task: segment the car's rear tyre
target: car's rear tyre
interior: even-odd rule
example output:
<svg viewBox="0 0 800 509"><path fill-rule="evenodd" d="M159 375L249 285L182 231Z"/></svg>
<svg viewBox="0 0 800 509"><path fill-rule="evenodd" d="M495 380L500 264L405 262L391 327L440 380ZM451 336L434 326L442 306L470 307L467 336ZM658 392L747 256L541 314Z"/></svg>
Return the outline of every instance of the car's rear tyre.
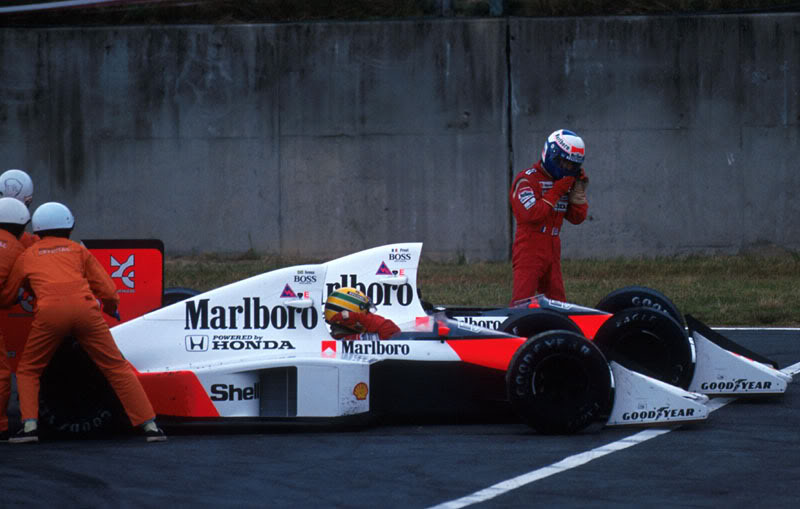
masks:
<svg viewBox="0 0 800 509"><path fill-rule="evenodd" d="M40 393L39 423L44 433L73 436L98 435L116 433L131 429L131 425L118 398L104 376L87 354L73 338L66 338L41 376Z"/></svg>
<svg viewBox="0 0 800 509"><path fill-rule="evenodd" d="M513 356L506 374L507 395L512 407L521 420L539 432L546 434L569 434L579 432L594 424L604 424L607 420L613 404L614 395L611 371L603 354L596 346L579 334L564 330L555 330L542 333L532 337L521 346Z"/></svg>
<svg viewBox="0 0 800 509"><path fill-rule="evenodd" d="M187 299L197 295L201 292L190 288L180 287L171 287L165 289L162 298L162 307L164 307Z"/></svg>
<svg viewBox="0 0 800 509"><path fill-rule="evenodd" d="M532 309L523 314L513 315L500 324L499 330L520 337L531 337L543 332L553 330L566 330L574 332L578 334L582 334L580 327L572 320L563 314L552 310L544 309Z"/></svg>
<svg viewBox="0 0 800 509"><path fill-rule="evenodd" d="M687 389L694 374L696 358L694 345L683 327L668 314L651 307L638 307L624 310L613 315L600 327L594 337L594 341L609 361L613 360L630 369L682 388Z"/></svg>
<svg viewBox="0 0 800 509"><path fill-rule="evenodd" d="M627 309L641 307L647 307L668 313L674 319L681 325L685 325L684 319L677 306L667 297L662 293L653 289L641 286L629 286L614 291L605 296L594 308L613 314Z"/></svg>

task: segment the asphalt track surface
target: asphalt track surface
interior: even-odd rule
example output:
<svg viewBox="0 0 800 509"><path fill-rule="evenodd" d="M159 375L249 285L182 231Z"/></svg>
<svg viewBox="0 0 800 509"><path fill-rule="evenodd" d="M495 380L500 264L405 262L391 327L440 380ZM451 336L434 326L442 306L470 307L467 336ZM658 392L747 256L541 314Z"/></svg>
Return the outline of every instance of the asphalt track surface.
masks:
<svg viewBox="0 0 800 509"><path fill-rule="evenodd" d="M253 430L172 429L167 443L147 444L139 437L42 442L36 445L0 444L1 507L291 507L628 507L743 507L800 508L800 378L798 374L784 396L765 400L712 400L717 408L706 422L670 429L607 429L571 436L541 436L516 423L391 425L340 429L325 427L266 427ZM721 331L731 339L778 362L781 368L800 370L800 330L742 331Z"/></svg>

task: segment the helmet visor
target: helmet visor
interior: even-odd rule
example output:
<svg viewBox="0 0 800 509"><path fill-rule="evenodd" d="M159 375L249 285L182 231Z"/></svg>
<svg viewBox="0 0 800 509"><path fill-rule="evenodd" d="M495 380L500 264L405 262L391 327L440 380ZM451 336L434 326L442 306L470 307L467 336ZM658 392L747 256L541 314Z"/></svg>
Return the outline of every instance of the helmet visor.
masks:
<svg viewBox="0 0 800 509"><path fill-rule="evenodd" d="M581 168L581 163L572 161L562 157L556 158L556 160L559 167L562 171L565 176L571 176L575 177L579 175Z"/></svg>

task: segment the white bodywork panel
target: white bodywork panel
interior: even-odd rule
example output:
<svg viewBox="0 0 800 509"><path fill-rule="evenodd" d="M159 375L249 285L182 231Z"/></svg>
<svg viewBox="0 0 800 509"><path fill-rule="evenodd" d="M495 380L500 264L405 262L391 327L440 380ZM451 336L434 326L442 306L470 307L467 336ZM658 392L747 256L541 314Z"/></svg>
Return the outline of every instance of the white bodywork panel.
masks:
<svg viewBox="0 0 800 509"><path fill-rule="evenodd" d="M607 422L608 426L629 425L652 425L704 420L708 417L709 411L705 403L708 402L708 397L698 393L690 392L630 370L613 361L610 363L615 383L615 398L611 414Z"/></svg>
<svg viewBox="0 0 800 509"><path fill-rule="evenodd" d="M378 306L378 313L403 325L404 330L423 330L429 320L417 297L416 280L422 243L404 243L371 249L325 263L284 268L256 276L204 293L147 314L113 328L112 333L123 355L141 372L191 371L195 373L222 417L258 416L264 389L260 383L263 370L287 367L297 368L296 417L331 417L369 412L369 364L382 359L458 361L460 357L443 341L334 341L323 318L324 301L329 293L345 284L364 290Z"/></svg>
<svg viewBox="0 0 800 509"><path fill-rule="evenodd" d="M695 330L692 335L694 340L697 353L697 362L694 375L688 390L716 396L720 395L775 394L784 393L792 379L791 375L782 372L771 367L729 351L717 345Z"/></svg>

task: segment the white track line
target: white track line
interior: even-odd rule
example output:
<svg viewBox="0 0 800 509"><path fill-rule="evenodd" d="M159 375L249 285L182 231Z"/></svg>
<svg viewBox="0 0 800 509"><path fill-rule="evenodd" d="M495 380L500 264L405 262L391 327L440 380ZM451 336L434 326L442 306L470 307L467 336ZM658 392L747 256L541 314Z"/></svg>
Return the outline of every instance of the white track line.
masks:
<svg viewBox="0 0 800 509"><path fill-rule="evenodd" d="M712 330L733 331L765 331L769 332L778 331L800 331L800 328L796 327L771 327L767 328L763 327L711 327Z"/></svg>
<svg viewBox="0 0 800 509"><path fill-rule="evenodd" d="M474 504L486 501L531 483L580 466L614 452L628 448L665 434L680 427L678 425L668 428L654 428L645 430L631 436L591 450L568 457L558 462L499 483L461 498L433 506L429 509L458 509ZM710 413L737 399L733 397L721 397L711 399L707 404ZM793 375L800 373L800 362L780 370L788 374Z"/></svg>

